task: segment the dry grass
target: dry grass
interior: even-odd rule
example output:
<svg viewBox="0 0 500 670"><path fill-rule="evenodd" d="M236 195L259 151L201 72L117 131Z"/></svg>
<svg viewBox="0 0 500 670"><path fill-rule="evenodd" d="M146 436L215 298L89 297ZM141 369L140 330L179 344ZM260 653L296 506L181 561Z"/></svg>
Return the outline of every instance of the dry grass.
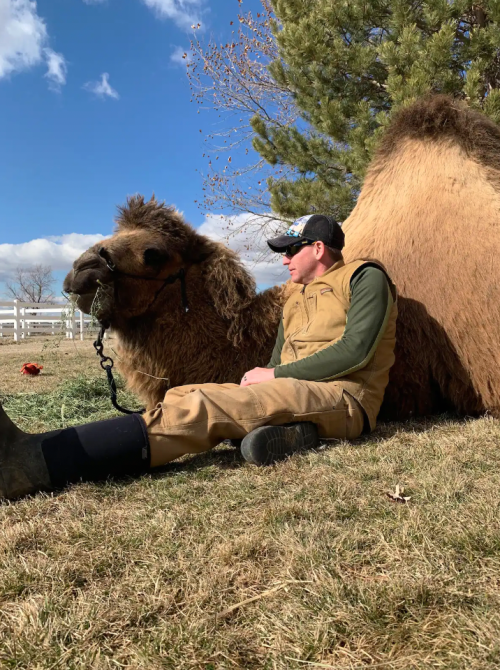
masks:
<svg viewBox="0 0 500 670"><path fill-rule="evenodd" d="M397 670L433 668L486 670L500 667L500 532L499 513L500 463L498 456L500 424L489 417L469 422L440 417L434 421L381 427L371 438L329 446L262 470L243 464L237 452L223 445L209 454L188 458L144 479L79 485L52 496L43 495L0 506L0 668L180 668L184 669L263 668L286 670L379 668ZM100 413L102 384L79 378L31 403L23 418L50 428L61 425L57 407L64 396L70 422ZM392 504L385 494L400 482L412 498L407 505ZM21 419L27 398L18 394L7 397L9 409Z"/></svg>
<svg viewBox="0 0 500 670"><path fill-rule="evenodd" d="M99 363L94 349L92 345L93 339L79 340L72 340L57 336L51 336L44 338L40 337L28 338L17 343L10 340L0 340L0 393L11 392L34 392L38 393L52 391L64 381L82 375L95 375L99 373ZM32 377L20 374L22 363L35 362L44 366L43 372L38 377ZM106 341L112 346L112 338Z"/></svg>

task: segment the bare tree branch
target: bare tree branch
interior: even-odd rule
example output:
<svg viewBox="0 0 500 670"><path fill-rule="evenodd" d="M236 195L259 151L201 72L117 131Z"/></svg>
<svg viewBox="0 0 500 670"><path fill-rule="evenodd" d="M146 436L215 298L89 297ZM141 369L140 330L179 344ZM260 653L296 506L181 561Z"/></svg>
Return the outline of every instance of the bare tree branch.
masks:
<svg viewBox="0 0 500 670"><path fill-rule="evenodd" d="M203 155L209 167L203 175L204 199L197 205L205 211L218 212L229 209L236 213L252 213L256 215L270 215L271 210L267 179L271 176L275 181L285 177L282 165L270 166L252 148L253 131L250 125L251 117L258 116L271 126L286 127L294 125L298 114L291 90L277 83L271 76L267 68L268 64L279 57L277 45L271 29L271 24L274 17L270 0L261 0L262 10L253 15L240 13L237 17L238 26L233 32L231 40L223 45L210 40L206 45L195 39L191 43L192 56L187 66L193 101L199 105L199 113L208 108L216 110L222 122L205 136L207 148ZM287 177L292 178L292 170L287 169Z"/></svg>
<svg viewBox="0 0 500 670"><path fill-rule="evenodd" d="M6 286L9 296L22 302L35 303L48 303L54 300L55 296L51 289L55 280L52 274L52 270L51 266L37 265L32 268L17 267L14 273L13 279L6 281Z"/></svg>

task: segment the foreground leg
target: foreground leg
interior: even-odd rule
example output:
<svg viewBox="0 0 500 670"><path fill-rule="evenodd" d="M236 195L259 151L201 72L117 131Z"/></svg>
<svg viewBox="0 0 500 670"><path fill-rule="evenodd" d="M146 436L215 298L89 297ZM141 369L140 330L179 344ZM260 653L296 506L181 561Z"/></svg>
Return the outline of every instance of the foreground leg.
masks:
<svg viewBox="0 0 500 670"><path fill-rule="evenodd" d="M51 489L51 483L47 468L37 436L27 434L18 429L9 418L0 406L0 498L15 498L36 491Z"/></svg>
<svg viewBox="0 0 500 670"><path fill-rule="evenodd" d="M0 498L14 499L38 491L58 488L72 482L103 479L110 475L138 474L149 467L149 450L144 421L136 414L42 434L27 434L16 427L0 406Z"/></svg>
<svg viewBox="0 0 500 670"><path fill-rule="evenodd" d="M136 414L42 434L27 434L17 428L0 407L0 498L16 498L36 491L56 488L82 480L97 480L116 475L140 474L149 468L166 463L182 455L207 451L226 438L241 439L263 426L280 428L256 433L243 452L248 461L255 463L266 463L289 454L298 448L311 447L317 443L317 435L323 438L353 438L360 434L362 427L362 410L353 399L349 399L337 385L279 379L249 387L210 384L174 389L166 394L165 401L142 417ZM289 430L283 425L298 422L300 427Z"/></svg>

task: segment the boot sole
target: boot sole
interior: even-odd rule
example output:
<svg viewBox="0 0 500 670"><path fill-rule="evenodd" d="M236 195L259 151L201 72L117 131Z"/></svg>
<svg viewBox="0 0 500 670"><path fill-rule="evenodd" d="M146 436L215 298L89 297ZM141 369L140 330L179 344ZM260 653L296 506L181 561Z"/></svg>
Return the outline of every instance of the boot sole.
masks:
<svg viewBox="0 0 500 670"><path fill-rule="evenodd" d="M319 444L318 430L316 424L309 422L304 422L280 426L263 426L254 430L243 439L241 445L241 452L244 459L248 462L255 465L267 465L286 458L294 453L314 448Z"/></svg>

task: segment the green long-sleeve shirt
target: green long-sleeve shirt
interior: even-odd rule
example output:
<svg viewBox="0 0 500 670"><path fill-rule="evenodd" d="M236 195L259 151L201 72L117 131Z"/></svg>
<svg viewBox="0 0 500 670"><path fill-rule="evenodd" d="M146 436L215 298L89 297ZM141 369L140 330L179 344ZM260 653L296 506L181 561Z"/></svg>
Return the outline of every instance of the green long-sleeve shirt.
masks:
<svg viewBox="0 0 500 670"><path fill-rule="evenodd" d="M281 351L285 340L284 336L283 319L280 321L277 338L268 368L275 368L275 378L286 377L311 381L338 378L361 368L369 362L368 356L374 344L381 335L386 322L386 316L392 307L393 301L387 278L383 271L373 266L362 267L351 279L351 304L347 313L347 323L341 339L317 352L298 361L281 365Z"/></svg>

